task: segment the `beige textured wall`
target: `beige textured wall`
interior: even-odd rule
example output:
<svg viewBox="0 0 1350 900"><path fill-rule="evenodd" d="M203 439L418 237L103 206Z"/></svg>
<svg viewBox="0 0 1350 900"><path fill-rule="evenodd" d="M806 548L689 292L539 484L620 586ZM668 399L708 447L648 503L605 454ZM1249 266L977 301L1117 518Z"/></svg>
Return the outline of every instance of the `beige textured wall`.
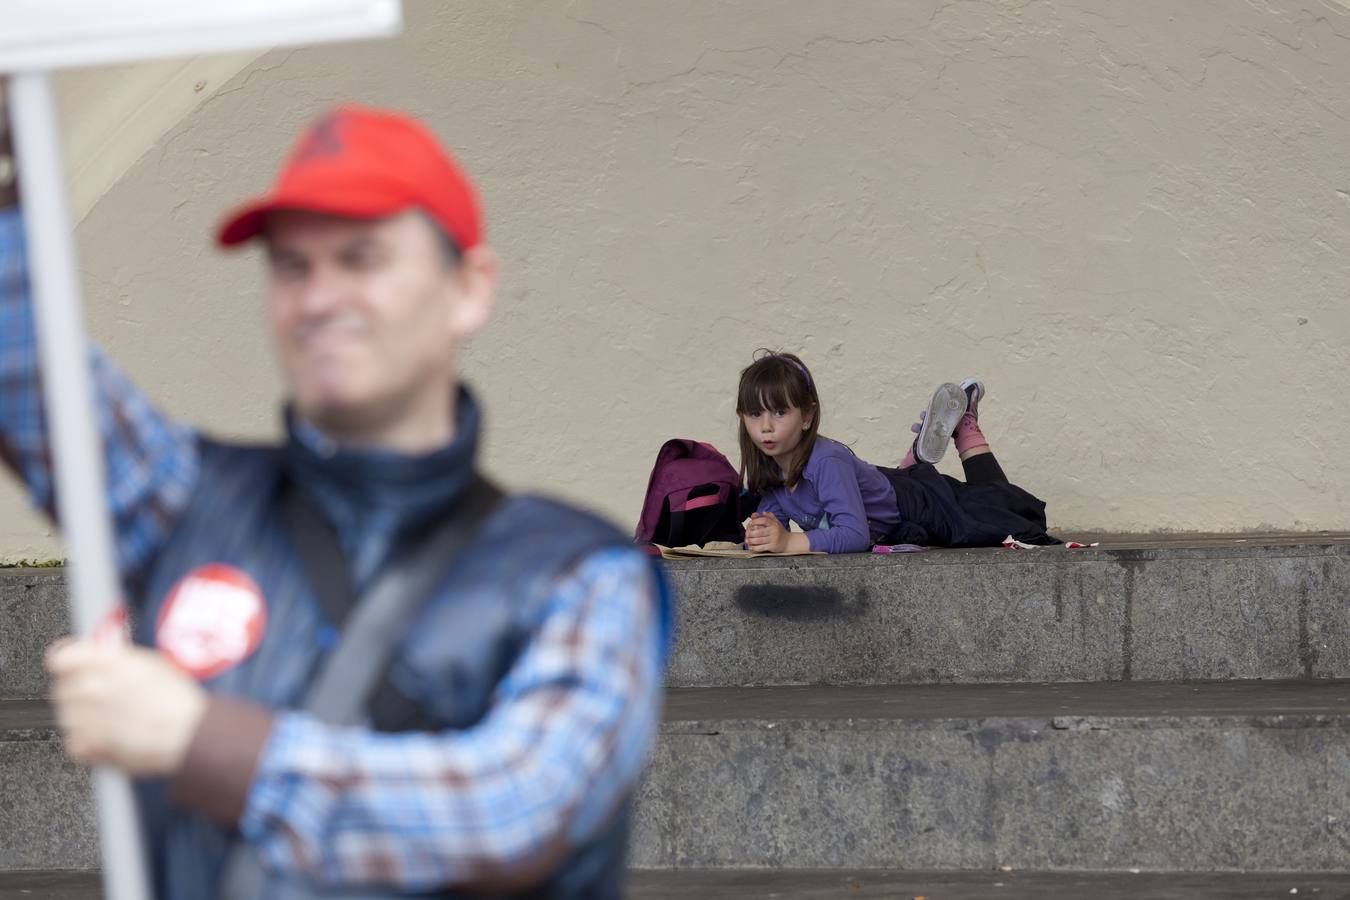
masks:
<svg viewBox="0 0 1350 900"><path fill-rule="evenodd" d="M261 54L241 53L75 70L59 73L56 82L73 217L79 223L128 169L189 112L208 99ZM0 481L0 561L41 560L60 555L61 549L48 522L31 513L15 487Z"/></svg>
<svg viewBox="0 0 1350 900"><path fill-rule="evenodd" d="M154 61L130 65L73 70L58 75L58 95L71 188L71 200L77 220L82 219L113 185L168 130L261 54L253 53Z"/></svg>
<svg viewBox="0 0 1350 900"><path fill-rule="evenodd" d="M344 97L401 106L429 119L479 177L507 278L497 320L469 352L465 367L489 405L488 467L517 486L543 485L596 503L631 526L657 445L667 436L698 436L734 451L733 396L737 371L762 344L802 352L822 386L826 430L878 464L899 459L915 412L934 383L978 372L989 380L985 428L1012 476L1047 499L1056 529L1348 529L1345 405L1350 242L1350 10L1330 0L1071 2L611 2L446 4L413 0L409 35L399 42L270 54L174 127L96 206L81 227L95 334L167 408L224 432L252 435L270 432L279 390L260 316L258 258L216 255L205 239L220 210L262 186L293 132L327 103ZM11 553L42 546L27 521L9 515Z"/></svg>

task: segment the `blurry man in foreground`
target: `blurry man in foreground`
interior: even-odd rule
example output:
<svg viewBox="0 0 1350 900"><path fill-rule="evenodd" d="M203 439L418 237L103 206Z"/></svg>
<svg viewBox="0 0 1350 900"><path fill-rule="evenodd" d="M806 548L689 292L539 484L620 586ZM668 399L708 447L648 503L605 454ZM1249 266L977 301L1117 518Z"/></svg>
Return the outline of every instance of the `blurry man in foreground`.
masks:
<svg viewBox="0 0 1350 900"><path fill-rule="evenodd" d="M93 361L120 568L136 647L67 640L48 651L52 696L69 755L82 762L115 766L136 777L157 892L163 898L383 897L478 892L549 898L601 898L621 895L629 800L655 729L669 613L660 573L624 536L583 512L536 497L505 497L475 472L481 409L456 376L456 350L488 320L498 279L473 187L423 126L397 114L349 106L331 114L302 136L269 195L230 215L217 235L221 244L266 243L268 317L289 389L283 444L253 447L216 441L164 416L100 354ZM55 490L39 385L22 223L10 165L0 164L0 454L50 514Z"/></svg>

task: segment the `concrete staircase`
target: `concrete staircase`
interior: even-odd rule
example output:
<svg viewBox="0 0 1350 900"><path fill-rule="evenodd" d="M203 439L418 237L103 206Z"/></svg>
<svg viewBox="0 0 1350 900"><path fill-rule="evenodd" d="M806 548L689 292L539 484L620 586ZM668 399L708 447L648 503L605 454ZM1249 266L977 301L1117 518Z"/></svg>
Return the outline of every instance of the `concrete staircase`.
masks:
<svg viewBox="0 0 1350 900"><path fill-rule="evenodd" d="M1350 608L1350 538L1326 534L1295 539L1265 538L1110 542L1098 551L945 551L914 555L679 562L670 567L681 597L680 630L663 733L641 793L634 839L632 897L775 897L1249 897L1350 895L1350 679ZM41 705L40 648L65 625L61 574L24 572L0 578L0 610L14 626L0 633L0 698L0 742L0 896L95 898L96 882L77 873L97 864L84 774L63 761Z"/></svg>
<svg viewBox="0 0 1350 900"><path fill-rule="evenodd" d="M662 739L643 790L634 844L635 892L639 897L1197 897L1350 896L1350 680L1350 547L1341 536L1267 537L1107 541L1099 550L945 551L913 555L672 562L681 600L680 633Z"/></svg>
<svg viewBox="0 0 1350 900"><path fill-rule="evenodd" d="M90 878L52 870L91 870L98 864L98 842L87 771L65 759L49 709L39 699L46 690L41 658L46 645L68 630L67 591L61 570L13 570L0 576L0 695L0 898L31 897L46 899L95 897L93 893L80 893L83 886L93 887Z"/></svg>

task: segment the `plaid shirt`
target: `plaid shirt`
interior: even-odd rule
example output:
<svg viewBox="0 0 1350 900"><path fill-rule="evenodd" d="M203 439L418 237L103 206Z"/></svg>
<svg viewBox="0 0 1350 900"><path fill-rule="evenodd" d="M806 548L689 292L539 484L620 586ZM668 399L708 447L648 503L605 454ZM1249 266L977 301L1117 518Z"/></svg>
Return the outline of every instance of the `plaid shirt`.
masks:
<svg viewBox="0 0 1350 900"><path fill-rule="evenodd" d="M433 734L391 734L329 726L300 711L277 712L238 827L272 867L332 885L385 884L418 891L464 882L485 871L526 867L561 846L579 846L601 828L638 779L659 711L663 637L657 610L661 588L648 562L629 550L595 553L555 586L543 626L496 687L490 712L471 729ZM200 472L196 431L166 418L97 351L92 360L119 564L125 579L135 579L165 541L192 495ZM44 424L21 220L13 210L0 212L0 455L25 481L36 504L53 513L50 449Z"/></svg>

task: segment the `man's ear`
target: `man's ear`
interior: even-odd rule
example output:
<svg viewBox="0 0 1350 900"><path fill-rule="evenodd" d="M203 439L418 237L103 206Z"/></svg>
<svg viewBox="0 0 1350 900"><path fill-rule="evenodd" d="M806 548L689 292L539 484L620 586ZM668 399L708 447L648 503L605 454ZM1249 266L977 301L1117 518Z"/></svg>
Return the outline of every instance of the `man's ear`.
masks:
<svg viewBox="0 0 1350 900"><path fill-rule="evenodd" d="M482 329L490 317L495 301L498 278L498 267L496 255L487 245L480 245L464 252L454 274L460 288L450 313L451 337L458 346Z"/></svg>

